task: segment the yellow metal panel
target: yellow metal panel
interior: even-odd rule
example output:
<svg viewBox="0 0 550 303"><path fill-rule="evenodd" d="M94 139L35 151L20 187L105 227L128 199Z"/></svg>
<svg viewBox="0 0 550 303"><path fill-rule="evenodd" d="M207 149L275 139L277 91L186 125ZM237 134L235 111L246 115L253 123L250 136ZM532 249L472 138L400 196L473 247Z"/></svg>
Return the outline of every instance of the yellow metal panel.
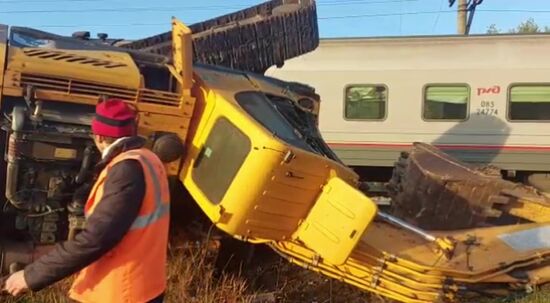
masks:
<svg viewBox="0 0 550 303"><path fill-rule="evenodd" d="M253 235L264 238L278 240L290 238L295 232L309 212L320 192L323 184L328 180L329 172L329 162L326 158L318 157L317 155L296 149L285 148L286 152L277 152L279 156L278 162L274 162L271 168L265 167L265 161L258 163L256 170L267 169L266 181L263 185L262 194L255 199L253 208L248 212L246 225ZM294 158L283 160L288 152L295 154ZM296 159L301 159L305 163L317 163L317 165L304 165ZM277 140L271 137L271 141Z"/></svg>
<svg viewBox="0 0 550 303"><path fill-rule="evenodd" d="M295 238L300 240L329 262L333 264L343 264L347 259L357 244L367 227L375 217L377 210L376 204L358 190L339 178L335 177L330 179L328 183L324 186L321 194L317 200L311 211L296 233Z"/></svg>
<svg viewBox="0 0 550 303"><path fill-rule="evenodd" d="M543 203L538 203L535 201L531 201L527 198L528 199L522 199L511 202L502 206L502 210L514 216L526 219L533 222L550 222L550 207L549 207Z"/></svg>
<svg viewBox="0 0 550 303"><path fill-rule="evenodd" d="M56 57L48 58L44 58L32 55L29 51L36 50L31 48L24 48L10 47L8 58L7 69L13 72L27 74L40 75L86 81L93 80L94 83L136 89L140 87L140 72L129 54L119 52L93 51L36 49L42 51L49 51L57 54ZM98 60L110 62L116 67L108 68L91 64L82 64L78 62L73 62L65 60L54 60L65 55L77 58L88 58L88 60Z"/></svg>
<svg viewBox="0 0 550 303"><path fill-rule="evenodd" d="M54 156L55 158L66 159L76 159L77 155L77 151L76 149L60 148L55 148L54 152Z"/></svg>
<svg viewBox="0 0 550 303"><path fill-rule="evenodd" d="M172 18L172 42L173 62L175 70L177 74L177 78L180 83L182 95L189 95L192 85L192 79L193 69L192 62L193 58L192 49L192 43L191 30L183 23L175 18Z"/></svg>
<svg viewBox="0 0 550 303"><path fill-rule="evenodd" d="M178 81L178 90L180 94L180 109L184 116L191 118L193 113L196 100L190 95L193 87L193 59L192 36L191 30L183 23L175 18L172 18L172 48L173 66L169 66L169 69ZM182 139L186 141L187 132L191 123L190 118L184 126L185 130L185 134L182 133Z"/></svg>
<svg viewBox="0 0 550 303"><path fill-rule="evenodd" d="M138 129L140 134L145 135L149 135L155 132L171 132L177 134L183 141L186 138L189 121L189 118L175 115L160 114L140 111L139 116ZM175 114L179 111L174 110Z"/></svg>
<svg viewBox="0 0 550 303"><path fill-rule="evenodd" d="M1 25L0 23L0 101L1 99L3 94L4 80L5 58L6 57L7 43L8 27L5 25Z"/></svg>

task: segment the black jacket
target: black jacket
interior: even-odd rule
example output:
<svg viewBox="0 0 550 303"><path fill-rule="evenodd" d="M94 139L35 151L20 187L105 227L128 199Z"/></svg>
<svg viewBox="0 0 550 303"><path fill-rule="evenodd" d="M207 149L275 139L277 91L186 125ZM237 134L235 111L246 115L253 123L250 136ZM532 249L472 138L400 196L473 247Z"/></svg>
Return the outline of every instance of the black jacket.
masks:
<svg viewBox="0 0 550 303"><path fill-rule="evenodd" d="M104 193L101 203L98 204L93 213L87 220L85 229L75 236L74 240L57 244L53 250L27 266L24 271L24 277L30 289L36 291L54 283L80 270L94 262L117 245L127 232L138 215L145 195L145 180L143 170L140 163L135 160L125 160L113 166L106 178L104 185ZM144 140L138 137L131 137L119 142L96 167L96 175L116 156L124 151L140 148L144 145Z"/></svg>

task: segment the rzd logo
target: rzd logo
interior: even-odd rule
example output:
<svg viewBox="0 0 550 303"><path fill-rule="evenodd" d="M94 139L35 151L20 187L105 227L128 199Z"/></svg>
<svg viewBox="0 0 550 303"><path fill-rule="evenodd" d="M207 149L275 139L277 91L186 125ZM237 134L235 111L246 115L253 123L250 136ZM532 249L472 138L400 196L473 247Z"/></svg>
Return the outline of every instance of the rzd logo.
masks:
<svg viewBox="0 0 550 303"><path fill-rule="evenodd" d="M477 94L478 96L488 94L498 94L502 91L501 90L500 86L496 85L495 86L484 88L477 88Z"/></svg>

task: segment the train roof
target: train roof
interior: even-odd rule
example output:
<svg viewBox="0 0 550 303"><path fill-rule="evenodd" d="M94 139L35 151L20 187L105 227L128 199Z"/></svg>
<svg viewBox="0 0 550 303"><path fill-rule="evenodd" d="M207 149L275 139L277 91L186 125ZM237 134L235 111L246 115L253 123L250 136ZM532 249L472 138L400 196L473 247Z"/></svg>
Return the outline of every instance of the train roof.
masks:
<svg viewBox="0 0 550 303"><path fill-rule="evenodd" d="M550 39L550 32L548 33L527 33L515 34L511 33L497 34L482 34L460 35L453 34L447 35L425 35L403 36L376 36L354 37L321 37L321 43L358 43L365 42L388 41L404 41L441 40L460 41L491 40L508 40L545 39Z"/></svg>
<svg viewBox="0 0 550 303"><path fill-rule="evenodd" d="M355 71L359 70L382 71L427 70L447 70L460 69L483 70L514 69L525 70L529 69L550 68L550 60L547 53L550 48L550 34L502 34L500 35L482 35L460 36L456 35L438 36L386 37L338 38L327 38L321 39L319 47L314 51L293 59L286 61L284 66L280 69L272 67L267 73L276 77L283 71L315 71L344 70Z"/></svg>

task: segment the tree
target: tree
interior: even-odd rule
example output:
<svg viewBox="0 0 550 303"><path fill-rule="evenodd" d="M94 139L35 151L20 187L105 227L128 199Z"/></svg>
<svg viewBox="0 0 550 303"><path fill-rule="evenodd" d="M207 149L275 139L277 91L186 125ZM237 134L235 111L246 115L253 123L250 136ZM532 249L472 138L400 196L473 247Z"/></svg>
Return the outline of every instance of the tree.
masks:
<svg viewBox="0 0 550 303"><path fill-rule="evenodd" d="M487 29L486 33L489 34L496 34L500 33L500 29L496 27L496 24L491 24Z"/></svg>
<svg viewBox="0 0 550 303"><path fill-rule="evenodd" d="M509 30L508 32L511 33L521 34L526 33L533 33L550 32L550 28L549 26L545 26L544 28L538 25L533 18L530 18L525 21L521 23L515 28ZM487 29L486 33L489 34L496 34L501 33L501 29L497 28L495 24L491 24Z"/></svg>
<svg viewBox="0 0 550 303"><path fill-rule="evenodd" d="M529 18L529 19L519 24L515 29L512 29L508 32L513 33L537 33L541 32L542 29L536 23L533 18Z"/></svg>

